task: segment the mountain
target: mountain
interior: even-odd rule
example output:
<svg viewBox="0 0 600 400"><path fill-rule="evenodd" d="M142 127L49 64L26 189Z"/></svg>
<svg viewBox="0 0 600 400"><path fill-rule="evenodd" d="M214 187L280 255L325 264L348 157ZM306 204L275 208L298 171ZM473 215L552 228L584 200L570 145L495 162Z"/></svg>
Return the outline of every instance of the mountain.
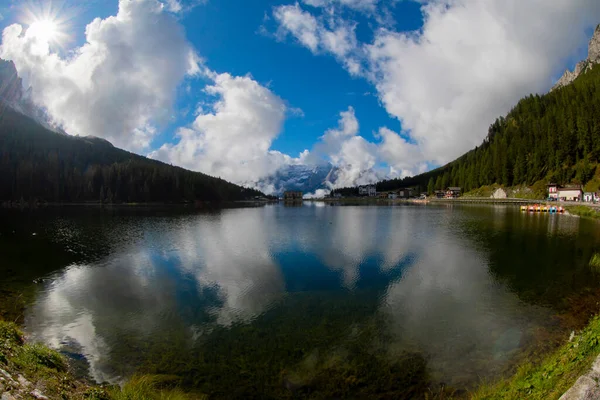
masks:
<svg viewBox="0 0 600 400"><path fill-rule="evenodd" d="M328 191L335 187L367 184L376 182L382 178L382 173L371 168L358 171L351 165L334 166L330 163L325 163L318 165L287 165L280 169L270 176L263 178L256 182L252 182L252 186L260 189L268 193L279 195L288 190L301 191L305 194L313 194L318 190L324 190Z"/></svg>
<svg viewBox="0 0 600 400"><path fill-rule="evenodd" d="M44 110L36 106L31 99L31 87L27 91L23 91L22 80L18 75L15 65L12 61L0 59L0 100L6 108L7 106L29 117L48 129L60 133L66 134L63 130L53 124L50 118Z"/></svg>
<svg viewBox="0 0 600 400"><path fill-rule="evenodd" d="M589 44L587 59L577 63L573 71L567 70L561 78L560 78L552 89L553 90L569 85L583 73L590 71L595 65L600 64L600 25L598 25Z"/></svg>
<svg viewBox="0 0 600 400"><path fill-rule="evenodd" d="M256 190L244 188L221 179L173 166L116 148L109 142L101 138L72 136L50 129L42 111L29 102L21 87L22 83L12 62L0 60L0 202L17 203L30 202L101 202L105 203L144 202L178 203L203 201L218 202L250 199L264 194Z"/></svg>
<svg viewBox="0 0 600 400"><path fill-rule="evenodd" d="M312 166L306 165L288 165L280 169L275 173L256 182L255 186L276 195L281 195L286 190L301 191L306 194L313 193L319 189L330 189L329 184L337 179L338 168L328 163L325 164Z"/></svg>
<svg viewBox="0 0 600 400"><path fill-rule="evenodd" d="M487 136L481 145L442 167L423 174L408 178L383 181L378 183L378 190L391 190L403 187L419 187L430 192L450 186L458 186L467 191L494 184L509 186L523 185L532 186L535 195L544 196L547 183L554 182L562 184L573 183L585 185L588 191L600 191L600 64L598 60L600 53L600 28L595 31L590 47L590 53L583 70L570 84L560 86L543 96L531 95L523 99L504 117L500 117L490 126Z"/></svg>
<svg viewBox="0 0 600 400"><path fill-rule="evenodd" d="M22 80L18 76L15 66L13 62L0 59L0 99L10 104L15 104L21 101L22 97Z"/></svg>

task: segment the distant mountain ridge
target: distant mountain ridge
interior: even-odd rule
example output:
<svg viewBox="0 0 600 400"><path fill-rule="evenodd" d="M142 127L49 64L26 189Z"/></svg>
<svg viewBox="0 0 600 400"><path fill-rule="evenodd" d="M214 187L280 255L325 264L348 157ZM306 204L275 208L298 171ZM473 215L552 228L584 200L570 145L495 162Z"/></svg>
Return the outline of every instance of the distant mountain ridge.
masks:
<svg viewBox="0 0 600 400"><path fill-rule="evenodd" d="M569 85L575 81L580 75L589 71L596 65L600 63L600 25L598 25L589 43L588 50L588 57L584 60L577 63L573 71L567 70L551 90L555 90L561 87Z"/></svg>

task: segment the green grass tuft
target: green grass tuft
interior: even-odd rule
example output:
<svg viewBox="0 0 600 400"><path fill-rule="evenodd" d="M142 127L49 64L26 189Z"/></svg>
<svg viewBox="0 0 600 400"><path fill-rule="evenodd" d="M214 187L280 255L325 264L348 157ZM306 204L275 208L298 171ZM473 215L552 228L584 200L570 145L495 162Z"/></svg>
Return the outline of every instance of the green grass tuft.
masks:
<svg viewBox="0 0 600 400"><path fill-rule="evenodd" d="M41 344L36 343L34 344L25 344L16 354L13 360L16 366L23 370L34 372L45 369L49 369L64 373L67 369L67 364L64 358L58 353Z"/></svg>
<svg viewBox="0 0 600 400"><path fill-rule="evenodd" d="M14 350L23 345L23 334L17 326L13 323L7 322L0 320L0 361L5 360L2 362L6 363L7 358Z"/></svg>
<svg viewBox="0 0 600 400"><path fill-rule="evenodd" d="M168 384L168 380L161 376L151 375L145 375L141 376L136 376L132 378L120 388L108 389L109 398L115 400L186 400L190 398L187 394L177 388L163 388L165 384ZM200 395L195 397L200 399L209 397Z"/></svg>
<svg viewBox="0 0 600 400"><path fill-rule="evenodd" d="M592 269L597 272L600 272L600 253L595 253L590 260L589 264Z"/></svg>
<svg viewBox="0 0 600 400"><path fill-rule="evenodd" d="M570 206L566 207L567 211L571 214L586 218L599 219L600 219L600 213L597 209L587 206L582 205L579 205L575 206Z"/></svg>

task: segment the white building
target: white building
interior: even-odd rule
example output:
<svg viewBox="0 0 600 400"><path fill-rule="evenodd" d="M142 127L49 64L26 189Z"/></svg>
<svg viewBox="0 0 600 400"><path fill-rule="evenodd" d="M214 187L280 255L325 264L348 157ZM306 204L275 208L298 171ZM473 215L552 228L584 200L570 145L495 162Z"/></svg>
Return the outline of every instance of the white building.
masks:
<svg viewBox="0 0 600 400"><path fill-rule="evenodd" d="M558 191L558 199L564 201L582 201L583 196L583 192L581 188L582 187L563 187L565 188L560 188Z"/></svg>
<svg viewBox="0 0 600 400"><path fill-rule="evenodd" d="M397 199L398 196L397 193L393 192L392 193L388 193L388 199Z"/></svg>
<svg viewBox="0 0 600 400"><path fill-rule="evenodd" d="M365 185L359 187L359 194L360 196L364 196L375 197L377 194L375 185Z"/></svg>
<svg viewBox="0 0 600 400"><path fill-rule="evenodd" d="M558 200L559 197L558 194L560 186L557 184L551 183L549 184L548 185L548 197L554 199Z"/></svg>
<svg viewBox="0 0 600 400"><path fill-rule="evenodd" d="M599 200L599 194L594 192L585 192L583 196L583 201L588 202L598 202Z"/></svg>

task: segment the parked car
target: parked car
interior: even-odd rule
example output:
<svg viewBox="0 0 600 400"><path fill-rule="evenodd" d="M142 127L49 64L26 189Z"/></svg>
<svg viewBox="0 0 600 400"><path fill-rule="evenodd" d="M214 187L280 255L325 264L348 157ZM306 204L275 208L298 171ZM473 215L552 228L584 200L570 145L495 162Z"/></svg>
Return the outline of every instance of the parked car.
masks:
<svg viewBox="0 0 600 400"><path fill-rule="evenodd" d="M548 196L547 201L557 201L558 199L554 197L549 197Z"/></svg>

